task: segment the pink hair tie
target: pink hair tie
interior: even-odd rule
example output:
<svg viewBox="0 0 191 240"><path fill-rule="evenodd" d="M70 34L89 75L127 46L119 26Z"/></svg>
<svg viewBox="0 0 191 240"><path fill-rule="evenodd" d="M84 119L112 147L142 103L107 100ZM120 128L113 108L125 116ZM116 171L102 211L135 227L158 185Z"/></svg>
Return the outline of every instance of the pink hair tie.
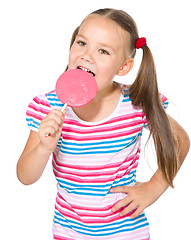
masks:
<svg viewBox="0 0 191 240"><path fill-rule="evenodd" d="M136 49L142 48L144 45L147 45L146 40L146 38L144 37L140 37L142 38L138 38L136 42L136 46L135 44Z"/></svg>

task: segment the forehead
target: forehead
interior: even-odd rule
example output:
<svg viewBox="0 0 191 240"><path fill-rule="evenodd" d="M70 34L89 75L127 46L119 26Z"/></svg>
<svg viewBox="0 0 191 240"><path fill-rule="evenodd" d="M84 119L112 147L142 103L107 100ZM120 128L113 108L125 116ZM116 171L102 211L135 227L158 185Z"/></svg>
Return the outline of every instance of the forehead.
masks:
<svg viewBox="0 0 191 240"><path fill-rule="evenodd" d="M79 34L85 35L87 37L96 39L102 41L100 42L107 41L108 43L112 43L115 44L117 48L121 47L121 43L122 45L123 43L124 47L128 45L127 44L129 37L129 33L126 31L118 24L112 20L109 19L104 16L103 16L96 14L92 14L85 18L85 19L82 23L79 30Z"/></svg>

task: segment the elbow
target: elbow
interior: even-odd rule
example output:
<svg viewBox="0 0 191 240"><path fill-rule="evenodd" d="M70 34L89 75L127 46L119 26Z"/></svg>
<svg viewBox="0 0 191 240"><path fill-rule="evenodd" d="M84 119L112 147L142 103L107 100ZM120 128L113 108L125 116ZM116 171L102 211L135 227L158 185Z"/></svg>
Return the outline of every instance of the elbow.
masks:
<svg viewBox="0 0 191 240"><path fill-rule="evenodd" d="M30 179L26 176L24 176L24 175L19 167L19 164L17 164L16 171L17 178L22 184L26 186L29 185L33 184L34 182L35 181L30 181Z"/></svg>
<svg viewBox="0 0 191 240"><path fill-rule="evenodd" d="M21 183L26 186L29 185L30 185L32 184L28 182L24 179L18 174L17 173L17 178L20 182Z"/></svg>
<svg viewBox="0 0 191 240"><path fill-rule="evenodd" d="M26 182L21 178L18 176L17 177L18 179L23 185L27 186L28 185L32 185L30 183Z"/></svg>
<svg viewBox="0 0 191 240"><path fill-rule="evenodd" d="M21 175L18 169L18 166L17 168L17 179L24 185L30 185L30 183L25 180L22 176L22 173Z"/></svg>
<svg viewBox="0 0 191 240"><path fill-rule="evenodd" d="M35 182L30 181L27 179L23 178L18 175L17 176L18 180L24 185L26 186L31 185Z"/></svg>

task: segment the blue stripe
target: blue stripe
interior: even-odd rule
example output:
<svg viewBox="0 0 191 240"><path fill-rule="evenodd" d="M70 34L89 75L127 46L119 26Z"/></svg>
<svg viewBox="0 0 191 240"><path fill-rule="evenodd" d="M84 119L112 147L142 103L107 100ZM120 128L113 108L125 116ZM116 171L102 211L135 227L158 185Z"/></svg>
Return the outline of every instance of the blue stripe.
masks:
<svg viewBox="0 0 191 240"><path fill-rule="evenodd" d="M97 225L89 225L89 227L87 223L85 226L85 224L78 222L77 222L74 220L69 219L65 219L65 217L63 217L63 215L56 211L55 212L55 216L59 218L64 222L66 222L69 227L70 225L70 223L86 228L95 229L100 228L106 228L114 226L121 227L123 227L127 222L129 226L137 225L138 224L144 221L147 221L147 219L145 215L145 213L141 213L140 215L133 219L128 218L122 219L121 220L121 221L109 223L104 223L100 225L96 226Z"/></svg>
<svg viewBox="0 0 191 240"><path fill-rule="evenodd" d="M40 128L35 125L33 124L28 124L29 128L34 128L38 129Z"/></svg>
<svg viewBox="0 0 191 240"><path fill-rule="evenodd" d="M132 100L130 99L123 99L122 103L123 101L123 103L126 102L130 102Z"/></svg>
<svg viewBox="0 0 191 240"><path fill-rule="evenodd" d="M107 236L119 233L133 231L149 225L147 222L144 224L140 225L136 227L132 227L128 229L123 229L116 231L116 229L117 228L113 228L109 231L114 230L115 230L115 231L106 233L98 233L100 234L96 233L99 231L97 230L96 229L94 235L93 233L89 233L77 230L76 231L82 234L88 235L91 236ZM126 224L125 227L129 227L130 225L131 224Z"/></svg>
<svg viewBox="0 0 191 240"><path fill-rule="evenodd" d="M167 101L163 103L163 106L165 110L166 110L169 104L169 102Z"/></svg>
<svg viewBox="0 0 191 240"><path fill-rule="evenodd" d="M56 93L47 93L46 96L48 96L57 97Z"/></svg>
<svg viewBox="0 0 191 240"><path fill-rule="evenodd" d="M80 147L83 146L90 146L100 144L98 145L103 145L115 143L118 143L132 140L134 137L135 139L134 135L133 137L125 138L116 140L108 141L99 142L98 144L98 142L92 143L94 142L84 143L79 143L67 142L63 141L64 146L65 145L78 146Z"/></svg>
<svg viewBox="0 0 191 240"><path fill-rule="evenodd" d="M116 180L112 183L112 187L115 187L113 186L114 184L116 188L117 184L129 181L133 176L131 175L135 175L136 171L137 170L134 170L132 171L128 174L128 177L120 179L121 180ZM66 185L70 186L74 188L79 188L80 184L79 186L79 183L75 184L75 183L64 181L66 180L62 180L58 178L56 178L58 182L62 185ZM89 184L89 185L82 184L81 187L82 185L85 189L86 187L90 188L94 187L95 188L100 188L100 184L92 185ZM102 184L101 187L104 188L111 187L111 186L110 182L109 184Z"/></svg>
<svg viewBox="0 0 191 240"><path fill-rule="evenodd" d="M57 102L61 104L62 105L64 105L60 100L55 98L56 99L49 99L48 97L48 99L51 105L52 104L55 102Z"/></svg>
<svg viewBox="0 0 191 240"><path fill-rule="evenodd" d="M64 181L65 180L61 180L58 178L56 178L59 183L60 183L60 187L65 189L67 192L79 195L85 195L100 196L104 196L107 194L113 194L108 191L111 189L111 188L121 186L126 186L136 182L136 170L133 170L129 175L128 179L127 177L126 177L119 180L115 180L112 184L113 185L109 184L89 185L82 184L82 185ZM84 191L89 191L87 192L82 192Z"/></svg>
<svg viewBox="0 0 191 240"><path fill-rule="evenodd" d="M124 149L125 146L127 146L127 143L123 143L125 144L114 145L102 146L95 147L81 148L82 149L78 148L66 147L64 143L64 147L63 145L64 150L81 151L79 152L84 151L88 151L86 150L92 151L90 150L104 149L119 148L120 148L118 151L122 149ZM83 145L86 146L86 144Z"/></svg>
<svg viewBox="0 0 191 240"><path fill-rule="evenodd" d="M108 154L112 153L116 153L122 150L123 149L113 150L109 150L108 152L107 148L105 151L91 151L83 152L82 148L81 151L77 152L73 152L64 150L61 149L60 151L65 154L76 155L86 155L91 154L89 155L96 154L103 154L107 153Z"/></svg>
<svg viewBox="0 0 191 240"><path fill-rule="evenodd" d="M61 103L52 103L51 101L50 105L53 106L57 106L62 107L64 105Z"/></svg>
<svg viewBox="0 0 191 240"><path fill-rule="evenodd" d="M70 193L83 196L95 196L102 197L106 195L113 194L109 192L110 188L105 190L106 189L95 189L91 188L93 189L87 188L79 188L76 190L74 191L72 188L71 190L67 188L63 187L60 185L61 187L65 189L68 193ZM135 180L132 180L125 185L129 185L135 182ZM112 186L115 187L120 186L124 186L124 184L120 184L122 185ZM83 191L88 191L86 192L81 192ZM102 192L103 190L103 194Z"/></svg>
<svg viewBox="0 0 191 240"><path fill-rule="evenodd" d="M51 106L56 107L54 106L62 107L64 105L58 98L56 94L52 93L53 94L47 94L46 96Z"/></svg>
<svg viewBox="0 0 191 240"><path fill-rule="evenodd" d="M55 217L53 221L55 224L58 224L65 228L69 228L72 229L74 228L66 224L61 223L62 220L60 218L56 217ZM57 220L57 221L56 222L56 220Z"/></svg>
<svg viewBox="0 0 191 240"><path fill-rule="evenodd" d="M136 142L138 137L139 137L140 134L138 134L131 142L125 145L121 145L125 147L113 150L109 148L115 148L119 146L120 146L120 145L114 146L98 147L90 148L86 148L82 149L72 148L64 147L60 149L61 152L67 154L76 155L80 155L95 154L110 153L108 154L113 153L115 153L121 151L126 148L132 145ZM105 149L105 151L96 151L96 149ZM77 152L75 152L69 151L67 150L73 150Z"/></svg>
<svg viewBox="0 0 191 240"><path fill-rule="evenodd" d="M144 214L142 214L132 220L133 219L126 219L121 221L121 222L106 224L90 226L82 224L83 223L76 222L72 220L63 218L61 214L56 212L55 213L55 217L54 222L61 225L61 226L71 228L76 230L76 231L85 235L94 236L107 236L123 232L127 232L142 228L143 227L148 226L147 220ZM145 218L141 219L139 219L143 217ZM142 225L137 225L140 224Z"/></svg>
<svg viewBox="0 0 191 240"><path fill-rule="evenodd" d="M34 120L34 118L26 118L27 124L29 125L34 124L32 125L37 125L39 128L40 124L40 123Z"/></svg>
<svg viewBox="0 0 191 240"><path fill-rule="evenodd" d="M51 102L60 102L61 104L61 102L57 97L56 95L55 98L53 98L47 97L47 99Z"/></svg>
<svg viewBox="0 0 191 240"><path fill-rule="evenodd" d="M113 184L112 183L112 187L124 186L128 184L131 184L136 182L136 171L133 171L132 175L134 175L128 178L123 178L119 180L115 180Z"/></svg>

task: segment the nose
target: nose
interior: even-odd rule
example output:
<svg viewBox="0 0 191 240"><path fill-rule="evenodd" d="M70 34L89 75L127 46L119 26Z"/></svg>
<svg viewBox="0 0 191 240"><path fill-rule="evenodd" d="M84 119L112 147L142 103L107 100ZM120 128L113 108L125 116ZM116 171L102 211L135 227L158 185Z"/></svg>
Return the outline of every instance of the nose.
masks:
<svg viewBox="0 0 191 240"><path fill-rule="evenodd" d="M82 54L81 59L84 60L86 62L90 63L94 63L94 61L93 56L90 50L87 50Z"/></svg>

